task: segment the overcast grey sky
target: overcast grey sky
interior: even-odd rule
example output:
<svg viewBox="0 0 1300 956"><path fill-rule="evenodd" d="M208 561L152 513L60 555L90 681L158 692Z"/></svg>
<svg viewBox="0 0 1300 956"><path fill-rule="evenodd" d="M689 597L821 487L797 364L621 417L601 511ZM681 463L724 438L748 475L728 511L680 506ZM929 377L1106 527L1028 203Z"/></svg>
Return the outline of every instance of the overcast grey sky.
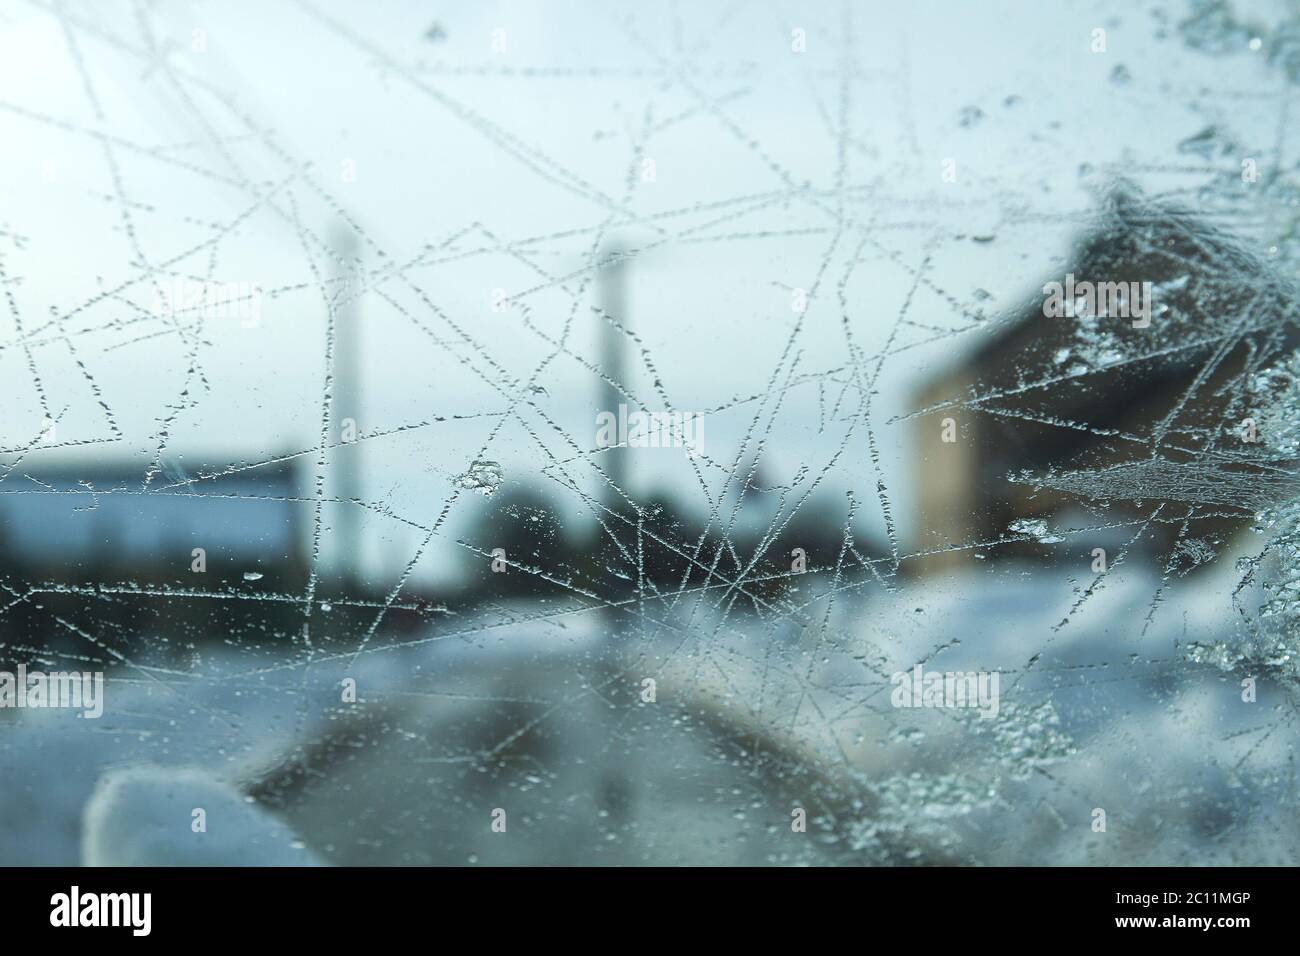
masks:
<svg viewBox="0 0 1300 956"><path fill-rule="evenodd" d="M1025 3L854 4L847 23L838 4L371 4L195 2L158 5L142 20L129 5L70 5L67 32L43 3L6 5L0 40L0 143L0 177L3 262L25 334L8 308L0 309L4 447L24 447L42 427L42 399L59 416L59 442L33 460L83 459L87 451L149 463L159 448L189 469L310 450L301 463L313 469L322 428L328 314L320 288L340 271L320 249L351 219L368 279L349 287L358 298L362 435L457 415L474 417L365 440L364 496L426 521L505 415L483 457L501 462L510 481L541 482L544 465L592 449L599 362L593 242L631 249L626 316L651 362L630 351L626 383L649 409L662 405L655 378L675 409L708 410L708 454L727 466L762 402L784 396L765 450L769 483L790 482L804 465L817 474L838 450L846 430L827 416L859 395L850 357L876 378L871 412L887 481L906 522L911 468L909 425L888 420L911 409L916 390L979 338L979 324L1024 301L1063 259L1110 175L1131 175L1149 191L1188 187L1177 143L1211 124L1230 124L1243 149L1270 149L1278 132L1274 104L1254 97L1282 83L1259 54L1210 59L1183 46L1173 28L1183 9ZM225 317L180 326L148 315L154 286L139 257L158 273L258 284L267 290L256 329ZM638 484L666 483L704 507L686 457L667 453L638 460ZM828 489L871 491L876 480L859 430L824 481ZM411 532L397 525L367 538L368 558L387 572L407 560ZM450 530L484 504L469 500L452 515ZM1243 95L1199 96L1208 69L1217 88ZM790 308L793 288L810 294L803 316ZM572 475L590 489L598 482L581 460ZM1106 30L1106 51L1090 49L1097 28ZM492 310L495 289L510 297L507 309Z"/></svg>

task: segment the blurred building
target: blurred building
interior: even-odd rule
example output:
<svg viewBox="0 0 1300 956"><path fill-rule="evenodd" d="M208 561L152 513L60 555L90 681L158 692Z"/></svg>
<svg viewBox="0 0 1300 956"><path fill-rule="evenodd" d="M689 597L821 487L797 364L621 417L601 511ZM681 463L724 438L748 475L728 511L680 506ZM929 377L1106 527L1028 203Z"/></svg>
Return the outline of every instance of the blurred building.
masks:
<svg viewBox="0 0 1300 956"><path fill-rule="evenodd" d="M1114 505L1113 521L1131 504L1133 514L1149 514L1164 501L1170 504L1150 529L1149 543L1156 552L1172 541L1193 501L1214 502L1217 516L1195 518L1195 535L1229 535L1249 519L1249 511L1214 490L1251 477L1264 446L1244 443L1238 429L1250 406L1242 384L1247 375L1298 344L1294 291L1253 253L1210 224L1169 203L1151 202L1122 189L1108 197L1094 226L1075 247L1066 269L1043 280L1077 288L1082 283L1150 283L1150 325L1113 314L1092 314L1082 297L1060 318L1045 315L1046 292L1036 289L1023 309L998 322L980 344L920 387L913 406L927 412L915 418L918 484L915 551L936 551L910 566L923 572L970 562L971 545L1004 537L1011 522L1079 510L1089 499ZM980 550L988 559L1023 554L1042 546L1030 542Z"/></svg>
<svg viewBox="0 0 1300 956"><path fill-rule="evenodd" d="M203 581L205 585L244 580L247 573L287 583L302 578L306 566L300 522L299 483L292 464L272 464L197 481L159 475L147 484L139 463L89 461L53 467L25 465L0 484L0 565L6 575L20 581L103 582ZM201 549L205 571L201 580L194 571L195 549Z"/></svg>

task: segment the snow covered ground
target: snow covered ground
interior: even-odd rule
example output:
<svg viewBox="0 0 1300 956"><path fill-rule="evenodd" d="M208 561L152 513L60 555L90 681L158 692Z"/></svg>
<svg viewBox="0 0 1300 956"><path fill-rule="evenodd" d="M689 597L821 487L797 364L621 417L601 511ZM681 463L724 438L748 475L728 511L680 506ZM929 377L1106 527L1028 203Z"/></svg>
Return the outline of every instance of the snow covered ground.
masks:
<svg viewBox="0 0 1300 956"><path fill-rule="evenodd" d="M1057 632L1078 595L1053 573L1003 566L895 593L838 597L830 621L800 631L734 615L723 625L679 609L617 653L605 645L606 611L500 625L458 637L314 661L259 662L231 653L197 677L112 678L104 718L92 722L61 711L7 711L0 741L0 862L524 863L1011 862L1067 863L1278 862L1297 850L1270 807L1269 788L1289 782L1289 742L1273 725L1281 695L1261 678L1258 703L1243 704L1236 679L1211 664L1188 663L1186 647L1230 632L1229 574L1177 582L1138 641L1157 581L1146 572L1118 572ZM1002 679L1000 713L987 720L970 711L894 709L889 675L921 661L931 670L998 670ZM540 608L523 602L479 622L531 616ZM808 834L791 832L791 812L807 809ZM1106 809L1107 832L1091 831L1094 809ZM191 829L196 808L206 811L206 832ZM657 682L653 703L641 696L646 676ZM347 677L356 680L357 702L343 700ZM491 829L497 809L505 810L505 833Z"/></svg>

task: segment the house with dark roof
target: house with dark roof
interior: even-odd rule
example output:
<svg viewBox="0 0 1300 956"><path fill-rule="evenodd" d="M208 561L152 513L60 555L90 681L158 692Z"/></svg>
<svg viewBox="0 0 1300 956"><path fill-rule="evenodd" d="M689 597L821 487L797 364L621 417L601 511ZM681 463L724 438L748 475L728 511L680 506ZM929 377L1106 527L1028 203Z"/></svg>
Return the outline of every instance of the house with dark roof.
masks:
<svg viewBox="0 0 1300 956"><path fill-rule="evenodd" d="M923 384L915 396L913 421L918 463L914 550L926 552L911 568L923 572L966 563L975 550L985 559L1042 552L1042 537L1007 530L1015 523L1057 517L1085 518L1090 505L1106 505L1107 520L1154 515L1136 548L1160 554L1186 535L1215 538L1230 534L1250 520L1251 506L1226 491L1270 470L1267 435L1251 435L1251 376L1283 359L1300 344L1297 291L1268 265L1260 251L1248 248L1216 225L1177 205L1121 188L1111 194L1063 267L1051 271L1018 309L990 327L978 346ZM1143 292L1148 322L1132 314ZM970 546L1010 538L1014 541L980 549ZM1074 293L1061 310L1062 289Z"/></svg>

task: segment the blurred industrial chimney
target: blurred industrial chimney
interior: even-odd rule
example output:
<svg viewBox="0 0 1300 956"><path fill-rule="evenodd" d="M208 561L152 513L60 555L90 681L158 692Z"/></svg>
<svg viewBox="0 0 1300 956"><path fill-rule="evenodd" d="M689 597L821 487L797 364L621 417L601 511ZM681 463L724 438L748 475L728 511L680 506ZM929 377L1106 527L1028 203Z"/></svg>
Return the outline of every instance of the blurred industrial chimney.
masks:
<svg viewBox="0 0 1300 956"><path fill-rule="evenodd" d="M596 412L608 411L617 416L620 404L628 400L610 381L623 383L627 370L626 353L630 342L623 329L631 329L627 305L626 280L627 262L621 242L609 242L601 253L598 274L598 307L603 314L598 316L599 366L605 377L597 381ZM625 502L612 485L627 491L627 449L621 447L600 452L595 459L612 484L603 484L601 491L602 504L614 511L626 512ZM616 327L611 318L623 328Z"/></svg>
<svg viewBox="0 0 1300 956"><path fill-rule="evenodd" d="M341 500L334 507L334 566L336 576L344 587L359 583L361 575L359 520L360 506L350 502L360 497L363 444L358 440L368 426L362 415L361 346L358 299L361 273L358 243L352 229L340 221L332 229L331 242L339 282L330 292L339 304L335 314L335 335L333 357L332 441L340 441L332 454L335 497Z"/></svg>
<svg viewBox="0 0 1300 956"><path fill-rule="evenodd" d="M609 411L618 416L620 403L627 403L627 397L610 382L624 383L628 370L627 354L631 343L625 331L632 329L628 312L627 279L628 261L623 243L611 240L601 252L597 281L599 358L599 366L604 375L597 380L596 412ZM630 578L609 577L604 585L608 603L599 612L604 639L609 645L607 653L597 656L596 678L606 696L615 699L631 685L623 677L626 665L622 637L626 637L628 623L634 619L627 608L614 605L634 597ZM625 494L630 494L627 484L629 448L618 447L598 452L595 458L608 480L602 483L599 495L601 504L612 512L630 517L631 509L615 486ZM625 766L611 766L605 773L598 795L601 808L617 825L626 821L633 787ZM627 531L618 520L606 517L605 522L617 536L627 538ZM611 733L615 725L615 714L610 712L607 725ZM594 415L590 427L596 428Z"/></svg>

